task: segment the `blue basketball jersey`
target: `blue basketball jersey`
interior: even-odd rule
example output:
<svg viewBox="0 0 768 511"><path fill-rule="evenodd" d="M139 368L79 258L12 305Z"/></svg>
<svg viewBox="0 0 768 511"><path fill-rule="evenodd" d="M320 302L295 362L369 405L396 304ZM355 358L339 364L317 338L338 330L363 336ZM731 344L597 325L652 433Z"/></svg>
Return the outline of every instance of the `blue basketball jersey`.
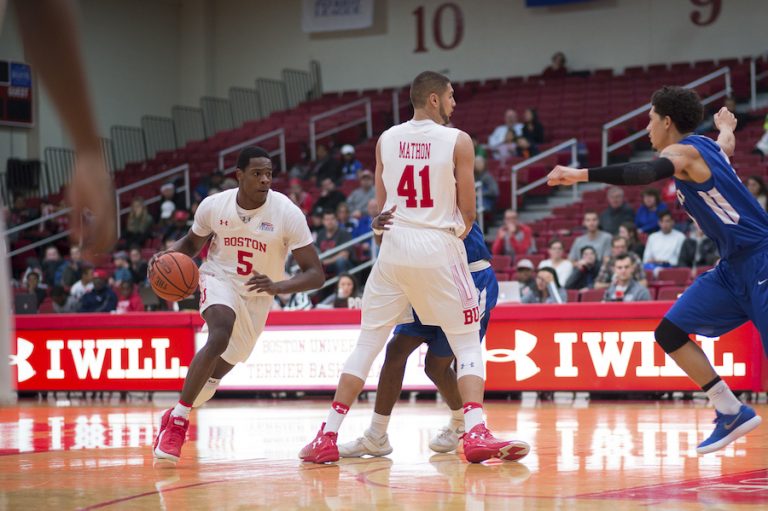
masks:
<svg viewBox="0 0 768 511"><path fill-rule="evenodd" d="M739 179L728 158L716 142L706 136L690 135L678 143L693 146L697 150L711 171L711 178L703 183L697 183L675 179L678 199L688 213L697 223L705 234L716 243L721 257L725 259L741 252L747 252L768 241L768 215Z"/></svg>
<svg viewBox="0 0 768 511"><path fill-rule="evenodd" d="M464 243L467 254L468 262L471 263L485 259L486 260L490 260L492 256L485 242L484 237L480 229L479 225L475 222L466 238L464 239Z"/></svg>

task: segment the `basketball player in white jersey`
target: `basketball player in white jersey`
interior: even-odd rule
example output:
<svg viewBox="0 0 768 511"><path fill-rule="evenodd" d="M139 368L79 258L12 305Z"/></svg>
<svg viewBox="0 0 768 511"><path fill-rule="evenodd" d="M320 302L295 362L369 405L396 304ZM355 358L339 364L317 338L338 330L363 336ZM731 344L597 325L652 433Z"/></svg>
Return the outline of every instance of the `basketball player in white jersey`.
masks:
<svg viewBox="0 0 768 511"><path fill-rule="evenodd" d="M469 135L456 129L445 127L455 106L452 87L446 76L430 71L419 74L412 83L410 93L415 115L412 120L389 129L381 135L376 148L376 198L380 210L396 212L391 229L384 234L379 255L365 287L363 299L361 332L356 347L344 366L327 421L322 426L315 440L303 448L299 455L304 461L321 463L338 461L337 432L347 411L362 389L373 361L385 344L392 329L412 305L423 324L436 325L442 328L457 359L459 388L463 401L467 434L464 438L464 450L468 461L479 462L492 458L515 459L528 452L528 445L522 442L503 442L494 438L483 423L484 366L479 338L479 307L462 240L470 231L476 214L474 180L474 148Z"/></svg>
<svg viewBox="0 0 768 511"><path fill-rule="evenodd" d="M192 407L200 406L214 395L220 380L237 363L247 360L264 326L275 295L296 293L318 288L324 283L324 274L304 214L288 197L270 189L272 178L272 163L267 152L259 147L245 147L238 157L236 173L238 188L217 193L204 199L197 210L190 231L168 250L154 256L150 263L150 268L160 254L176 251L194 258L210 238L211 243L206 260L200 268L200 310L209 332L206 344L196 354L189 367L178 404L164 413L153 450L156 459L178 462L189 424L188 418ZM284 266L289 250L302 271L284 281Z"/></svg>
<svg viewBox="0 0 768 511"><path fill-rule="evenodd" d="M41 0L34 2L18 0L12 3L24 45L25 54L45 85L72 142L77 158L71 181L68 186L68 194L72 210L70 216L70 237L73 243L82 245L84 257L89 258L92 254L107 252L113 247L116 237L114 194L111 181L104 161L94 113L89 99L84 70L78 42L79 37L73 1ZM14 338L9 295L10 285L4 235L0 240L0 406L13 404L16 400L15 385L7 360ZM3 25L7 5L5 0L0 0L0 29ZM0 205L0 234L5 231L2 203ZM86 209L89 213L89 223L82 224L82 215Z"/></svg>

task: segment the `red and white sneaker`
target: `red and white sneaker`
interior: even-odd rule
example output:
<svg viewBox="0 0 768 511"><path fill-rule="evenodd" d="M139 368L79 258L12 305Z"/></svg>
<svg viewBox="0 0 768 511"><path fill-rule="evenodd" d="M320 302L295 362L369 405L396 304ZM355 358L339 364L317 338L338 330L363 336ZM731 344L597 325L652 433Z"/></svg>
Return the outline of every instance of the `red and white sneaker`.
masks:
<svg viewBox="0 0 768 511"><path fill-rule="evenodd" d="M319 464L331 462L335 462L339 460L339 451L337 445L337 432L323 432L324 423L315 439L301 450L299 455L302 460L306 462L311 462Z"/></svg>
<svg viewBox="0 0 768 511"><path fill-rule="evenodd" d="M173 408L169 408L171 409L166 410L162 416L159 430L154 442L153 447L153 452L157 447L161 436L163 432L166 428Z"/></svg>
<svg viewBox="0 0 768 511"><path fill-rule="evenodd" d="M181 449L185 441L189 424L189 420L176 416L170 416L167 425L159 434L157 444L153 452L155 457L162 460L166 460L174 462L178 462L181 453Z"/></svg>
<svg viewBox="0 0 768 511"><path fill-rule="evenodd" d="M519 441L503 441L496 439L486 427L484 423L480 423L472 428L469 432L465 433L463 437L464 453L468 462L477 463L493 458L510 461L515 461L520 459L527 455L530 449L529 445L525 442Z"/></svg>

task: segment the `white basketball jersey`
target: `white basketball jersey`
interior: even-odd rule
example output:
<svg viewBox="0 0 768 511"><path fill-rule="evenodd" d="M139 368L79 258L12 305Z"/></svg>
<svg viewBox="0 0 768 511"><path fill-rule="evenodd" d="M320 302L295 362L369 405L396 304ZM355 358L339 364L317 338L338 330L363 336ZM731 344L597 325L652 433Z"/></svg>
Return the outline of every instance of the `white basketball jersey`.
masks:
<svg viewBox="0 0 768 511"><path fill-rule="evenodd" d="M397 204L393 228L400 224L410 227L422 228L451 229L459 235L464 231L465 226L456 201L456 181L454 171L454 148L460 130L442 126L431 120L411 121L389 128L380 136L380 151L383 168L382 175L387 196L385 210Z"/></svg>
<svg viewBox="0 0 768 511"><path fill-rule="evenodd" d="M255 271L266 275L274 281L284 280L284 266L288 252L312 244L313 240L303 213L289 198L279 192L269 191L265 204L256 210L251 218L245 223L238 213L236 199L238 189L231 189L205 198L197 209L192 228L193 233L202 237L213 236L206 260L200 268L200 273L230 280L237 291L243 296L257 296L265 293L248 292L245 285Z"/></svg>

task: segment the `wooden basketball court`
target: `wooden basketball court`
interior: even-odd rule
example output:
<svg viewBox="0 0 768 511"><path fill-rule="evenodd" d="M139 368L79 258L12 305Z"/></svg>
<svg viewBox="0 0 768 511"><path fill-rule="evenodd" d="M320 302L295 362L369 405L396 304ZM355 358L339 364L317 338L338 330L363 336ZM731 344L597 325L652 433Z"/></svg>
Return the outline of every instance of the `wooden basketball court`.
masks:
<svg viewBox="0 0 768 511"><path fill-rule="evenodd" d="M0 409L0 509L267 509L272 510L321 509L562 510L615 510L680 509L756 510L768 508L768 423L718 453L698 457L694 448L710 431L714 413L701 402L590 403L586 401L541 402L489 402L486 407L489 425L498 436L524 439L532 445L532 453L519 463L467 464L458 454L433 454L427 446L430 436L447 421L447 408L438 402L400 402L390 424L390 440L395 450L389 458L344 460L337 464L319 465L302 463L295 457L300 448L313 438L327 411L327 400L275 401L214 401L192 414L192 424L181 462L174 467L154 467L150 448L165 403L50 402L22 402L19 407ZM366 428L373 404L363 401L354 406L340 433L340 441L352 440ZM764 396L757 412L768 418Z"/></svg>

